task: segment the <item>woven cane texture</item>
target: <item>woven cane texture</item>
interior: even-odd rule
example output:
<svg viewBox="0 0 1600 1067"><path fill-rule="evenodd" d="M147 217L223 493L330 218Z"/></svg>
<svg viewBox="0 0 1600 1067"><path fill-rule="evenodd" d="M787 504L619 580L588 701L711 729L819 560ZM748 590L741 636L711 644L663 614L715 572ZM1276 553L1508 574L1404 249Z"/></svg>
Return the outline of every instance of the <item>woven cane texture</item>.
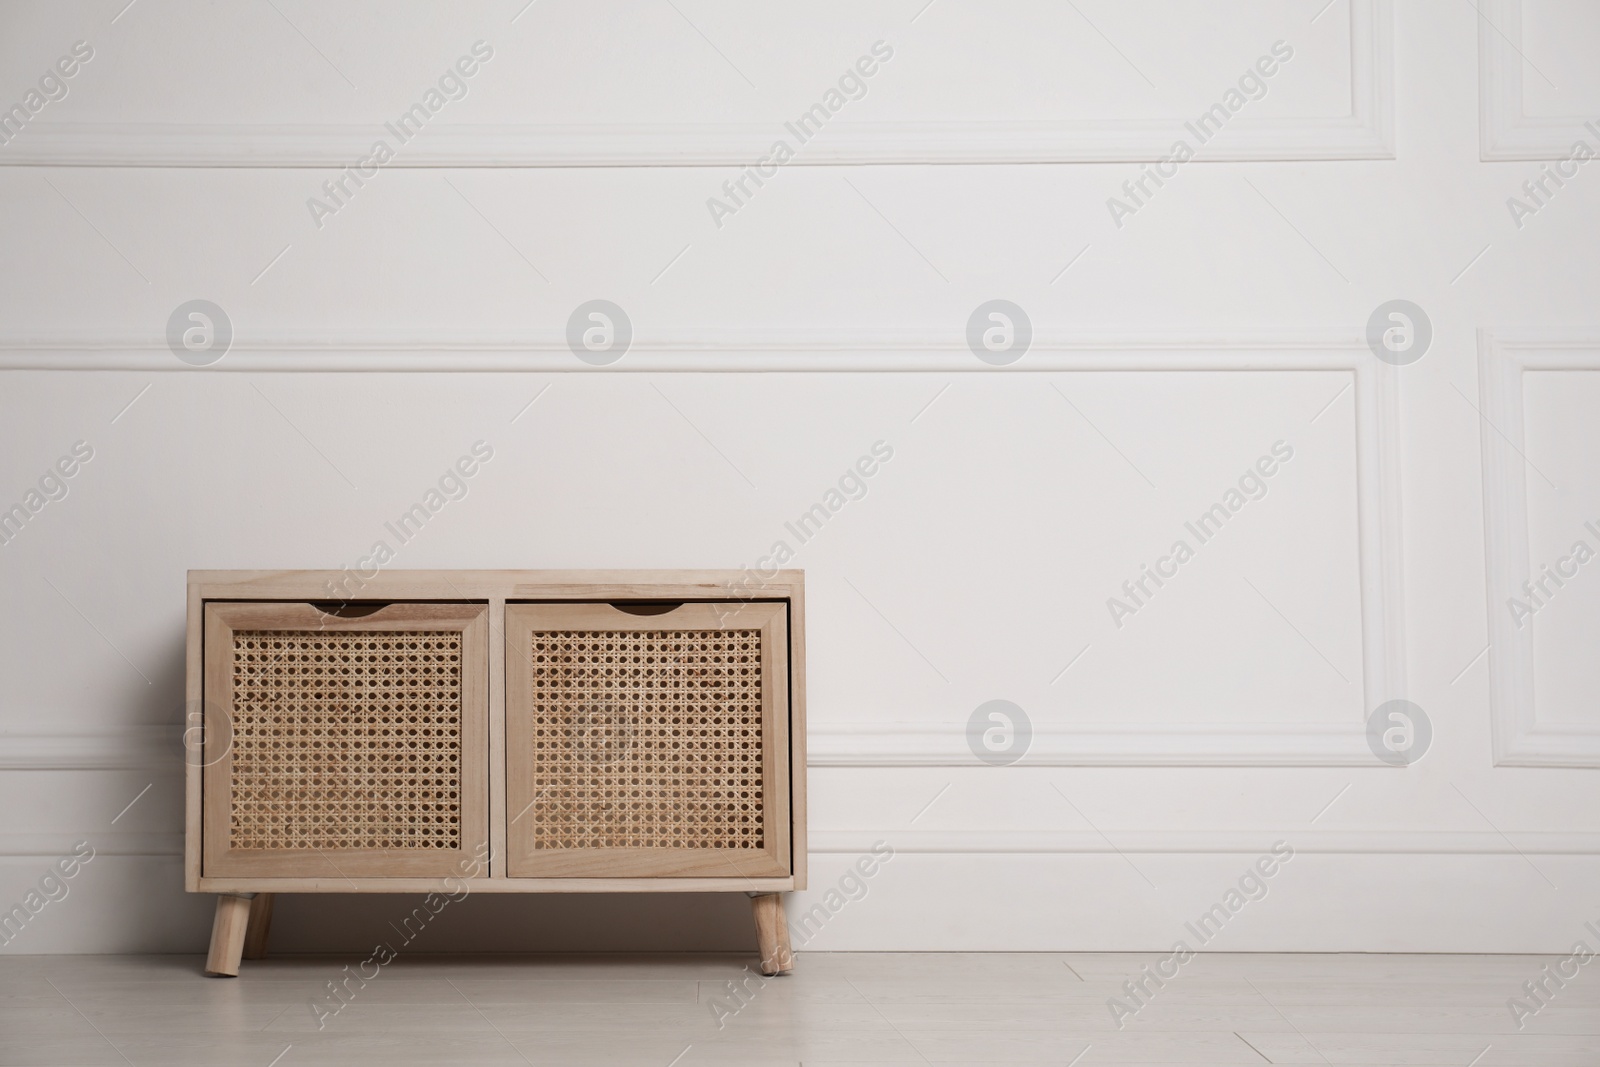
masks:
<svg viewBox="0 0 1600 1067"><path fill-rule="evenodd" d="M522 817L531 821L533 849L636 848L709 849L762 849L764 844L761 630L552 631L531 633L531 751L533 802Z"/></svg>
<svg viewBox="0 0 1600 1067"><path fill-rule="evenodd" d="M279 850L303 849L426 850L459 848L461 827L462 707L463 649L460 631L238 631L234 644L231 847L238 849Z"/></svg>

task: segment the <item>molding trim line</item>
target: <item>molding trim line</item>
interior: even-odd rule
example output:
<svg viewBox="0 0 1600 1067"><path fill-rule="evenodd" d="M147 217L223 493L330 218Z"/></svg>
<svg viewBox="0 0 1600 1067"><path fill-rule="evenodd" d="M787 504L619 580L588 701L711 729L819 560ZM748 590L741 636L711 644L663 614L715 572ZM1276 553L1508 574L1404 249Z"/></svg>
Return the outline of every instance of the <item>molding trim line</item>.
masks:
<svg viewBox="0 0 1600 1067"><path fill-rule="evenodd" d="M44 834L0 833L0 857L62 857L71 854L79 842L88 841L94 849L96 856L133 856L182 857L184 838L183 832L109 833L86 832L79 834L51 833Z"/></svg>
<svg viewBox="0 0 1600 1067"><path fill-rule="evenodd" d="M1250 766L1267 767L1308 766L1385 767L1369 750L1362 725L1187 725L1161 728L1119 725L1066 727L1035 721L1029 750L1016 767L1113 766ZM812 723L808 724L807 754L809 767L978 767L966 743L966 723Z"/></svg>
<svg viewBox="0 0 1600 1067"><path fill-rule="evenodd" d="M105 732L66 733L0 734L0 771L147 770L165 770L176 776L184 767L181 730L177 727L145 726Z"/></svg>
<svg viewBox="0 0 1600 1067"><path fill-rule="evenodd" d="M1523 88L1525 60L1520 50L1523 22L1523 0L1475 0L1479 18L1480 154L1481 161L1550 160L1566 158L1575 140L1585 137L1585 122L1600 121L1600 115L1578 116L1531 117L1525 113Z"/></svg>
<svg viewBox="0 0 1600 1067"><path fill-rule="evenodd" d="M1346 329L1244 330L1212 334L1177 331L1120 330L1056 333L1037 329L1027 354L1011 367L994 367L975 358L967 347L961 323L944 330L783 328L674 330L636 337L625 356L613 366L597 367L579 360L568 347L561 329L465 334L458 330L356 331L328 332L294 331L255 337L237 335L226 357L212 366L197 369L175 358L161 336L108 332L56 332L46 335L0 335L0 371L183 373L558 373L883 372L1006 373L1087 370L1348 370L1367 352L1362 337Z"/></svg>
<svg viewBox="0 0 1600 1067"><path fill-rule="evenodd" d="M1148 120L834 122L788 165L993 164L1156 161L1166 155L1186 116ZM747 166L771 145L776 123L545 125L452 124L429 128L386 167L425 168ZM0 150L0 166L344 167L369 144L379 124L79 124L42 121L29 126L27 136ZM1291 119L1237 118L1201 157L1214 162L1395 159L1391 0L1350 0L1350 111L1346 116Z"/></svg>
<svg viewBox="0 0 1600 1067"><path fill-rule="evenodd" d="M1533 670L1535 627L1517 628L1506 606L1510 598L1522 595L1521 584L1531 573L1524 422L1523 377L1528 370L1600 370L1600 339L1528 335L1516 337L1479 330L1479 403L1484 425L1480 427L1484 508L1492 730L1496 766L1600 768L1600 726L1540 724L1537 720Z"/></svg>
<svg viewBox="0 0 1600 1067"><path fill-rule="evenodd" d="M967 855L1194 855L1217 854L1260 855L1284 839L1300 854L1415 855L1600 855L1600 833L1511 831L1506 837L1496 832L1428 831L1181 830L1117 831L1113 839L1094 831L1021 830L1017 831L965 830L813 830L808 837L810 854L858 856L885 840L900 854ZM183 834L158 832L100 834L0 834L0 858L57 857L71 853L78 841L89 840L99 855L180 858L183 851Z"/></svg>
<svg viewBox="0 0 1600 1067"><path fill-rule="evenodd" d="M1115 831L1111 837L1095 831L1020 830L1010 831L974 830L812 830L809 836L810 853L857 855L869 852L874 844L884 840L899 854L1031 854L1158 854L1189 855L1213 853L1258 855L1269 851L1275 841L1287 841L1298 854L1501 855L1600 855L1600 833L1511 831L1508 837L1493 831L1406 831L1356 830L1340 831L1288 829L1284 830L1179 830Z"/></svg>

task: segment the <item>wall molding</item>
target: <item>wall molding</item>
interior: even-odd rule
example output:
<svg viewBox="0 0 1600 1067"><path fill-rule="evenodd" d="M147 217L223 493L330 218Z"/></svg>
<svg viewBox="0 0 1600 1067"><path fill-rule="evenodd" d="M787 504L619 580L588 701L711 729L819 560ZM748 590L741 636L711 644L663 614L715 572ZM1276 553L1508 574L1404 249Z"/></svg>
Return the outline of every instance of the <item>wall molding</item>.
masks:
<svg viewBox="0 0 1600 1067"><path fill-rule="evenodd" d="M887 841L898 854L1160 854L1189 855L1213 853L1257 855L1270 851L1275 841L1287 841L1298 854L1337 854L1600 855L1600 833L1528 831L1510 831L1504 836L1495 831L1377 830L1201 830L1095 831L1017 830L973 830L812 830L809 835L810 853L858 855L869 851L875 842Z"/></svg>
<svg viewBox="0 0 1600 1067"><path fill-rule="evenodd" d="M1027 355L1009 367L994 367L977 359L966 346L963 322L942 329L825 329L770 327L758 329L680 329L637 335L623 359L603 369L583 362L568 349L562 329L465 332L439 329L322 331L292 330L254 336L238 329L229 352L211 367L197 368L176 359L161 336L123 331L53 331L47 334L0 334L0 371L68 371L164 373L457 373L872 372L1004 373L1087 370L1349 370L1368 353L1361 337L1349 329L1239 330L1207 334L1132 329L1060 332L1037 327Z"/></svg>
<svg viewBox="0 0 1600 1067"><path fill-rule="evenodd" d="M179 857L183 855L184 836L181 831L141 833L0 833L0 857L38 857L48 860L70 855L80 842L89 841L97 856L142 856Z"/></svg>
<svg viewBox="0 0 1600 1067"><path fill-rule="evenodd" d="M1524 60L1519 50L1523 23L1523 0L1477 0L1479 40L1480 157L1482 161L1547 160L1567 157L1574 140L1593 137L1583 129L1586 121L1600 120L1600 116L1528 116L1524 109Z"/></svg>
<svg viewBox="0 0 1600 1067"><path fill-rule="evenodd" d="M1288 841L1298 854L1489 855L1600 855L1600 833L1521 831L1432 831L1260 829L1116 831L1108 836L1096 831L1020 830L837 830L811 830L808 849L812 855L860 855L885 840L900 854L994 855L1215 854L1258 855L1269 851L1275 841ZM71 853L78 842L88 839L99 856L182 857L184 836L179 832L97 834L37 833L0 833L0 857L50 860Z"/></svg>
<svg viewBox="0 0 1600 1067"><path fill-rule="evenodd" d="M1538 723L1533 673L1534 627L1517 628L1506 607L1509 598L1521 595L1520 583L1531 575L1525 451L1523 376L1529 370L1600 370L1600 338L1532 334L1510 335L1479 330L1479 404L1486 426L1480 426L1485 531L1492 731L1496 766L1600 768L1600 727Z"/></svg>
<svg viewBox="0 0 1600 1067"><path fill-rule="evenodd" d="M1350 766L1385 768L1367 749L1364 728L1358 725L1214 724L1155 729L1123 725L1062 726L1035 722L1032 745L1018 767L1081 766ZM136 770L177 775L182 771L181 732L177 727L141 727L106 732L0 735L0 771ZM808 724L808 766L845 768L978 767L965 742L965 723L839 723L814 721Z"/></svg>
<svg viewBox="0 0 1600 1067"><path fill-rule="evenodd" d="M112 731L37 733L0 733L0 771L142 770L167 771L175 775L183 770L184 763L181 727L143 726Z"/></svg>
<svg viewBox="0 0 1600 1067"><path fill-rule="evenodd" d="M400 151L388 167L579 167L744 166L766 153L782 123L545 125L443 124L427 129ZM788 165L989 164L1152 161L1165 157L1188 115L1169 119L1125 121L834 122ZM73 124L40 120L0 151L0 166L345 167L365 151L382 124ZM1391 0L1350 0L1350 111L1346 116L1291 119L1238 118L1196 159L1200 161L1279 161L1395 158Z"/></svg>
<svg viewBox="0 0 1600 1067"><path fill-rule="evenodd" d="M597 369L573 357L560 336L510 334L284 334L274 338L242 338L218 365L196 370L175 359L160 339L87 335L0 339L0 371L343 372L450 373L462 372L907 373L1044 373L1082 371L1337 371L1351 375L1355 406L1363 709L1406 695L1400 492L1398 370L1375 359L1362 338L1345 329L1249 330L1200 336L1173 331L1037 332L1028 353L1011 367L995 368L971 355L959 326L944 331L836 330L684 331L639 339L622 362ZM1370 766L1376 762L1365 744L1364 716L1343 724L1181 727L1133 722L1112 728L1036 726L1034 764L1057 766ZM975 761L951 725L879 724L813 727L812 765L849 767L970 766Z"/></svg>
<svg viewBox="0 0 1600 1067"><path fill-rule="evenodd" d="M1031 745L1017 767L1104 766L1268 766L1388 766L1375 759L1366 742L1364 724L1337 725L1233 724L1163 726L1121 725L1065 726L1034 721ZM966 723L830 723L814 721L808 724L807 761L810 767L979 767L966 743Z"/></svg>

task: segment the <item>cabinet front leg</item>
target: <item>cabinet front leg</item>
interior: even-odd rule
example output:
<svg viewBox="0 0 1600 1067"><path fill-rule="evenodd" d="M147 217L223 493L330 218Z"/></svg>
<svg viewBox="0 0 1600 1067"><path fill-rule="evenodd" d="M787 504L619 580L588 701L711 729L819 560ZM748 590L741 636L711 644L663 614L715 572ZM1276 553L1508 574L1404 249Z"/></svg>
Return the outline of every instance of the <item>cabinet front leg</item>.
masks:
<svg viewBox="0 0 1600 1067"><path fill-rule="evenodd" d="M751 894L752 905L760 953L760 970L763 975L772 976L792 973L794 964L789 933L783 908L782 895L777 893Z"/></svg>
<svg viewBox="0 0 1600 1067"><path fill-rule="evenodd" d="M274 893L256 893L250 904L247 928L243 950L243 960L259 960L266 957L268 940L272 918L274 901Z"/></svg>
<svg viewBox="0 0 1600 1067"><path fill-rule="evenodd" d="M209 951L205 967L205 975L213 977L237 977L249 922L253 894L218 894Z"/></svg>

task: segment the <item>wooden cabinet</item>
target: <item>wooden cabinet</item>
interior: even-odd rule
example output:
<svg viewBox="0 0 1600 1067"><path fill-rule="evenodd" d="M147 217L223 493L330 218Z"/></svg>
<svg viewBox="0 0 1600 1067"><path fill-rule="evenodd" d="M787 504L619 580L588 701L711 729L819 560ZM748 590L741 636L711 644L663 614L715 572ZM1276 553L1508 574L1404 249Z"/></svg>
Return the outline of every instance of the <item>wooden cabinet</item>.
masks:
<svg viewBox="0 0 1600 1067"><path fill-rule="evenodd" d="M805 885L803 584L801 572L784 572L752 589L738 572L408 571L359 576L329 572L191 572L189 583L188 689L191 707L203 707L202 730L189 732L186 888L220 894L208 974L234 975L246 942L263 953L274 892L557 892L740 891L754 897L764 971L779 974L791 966L779 894Z"/></svg>

